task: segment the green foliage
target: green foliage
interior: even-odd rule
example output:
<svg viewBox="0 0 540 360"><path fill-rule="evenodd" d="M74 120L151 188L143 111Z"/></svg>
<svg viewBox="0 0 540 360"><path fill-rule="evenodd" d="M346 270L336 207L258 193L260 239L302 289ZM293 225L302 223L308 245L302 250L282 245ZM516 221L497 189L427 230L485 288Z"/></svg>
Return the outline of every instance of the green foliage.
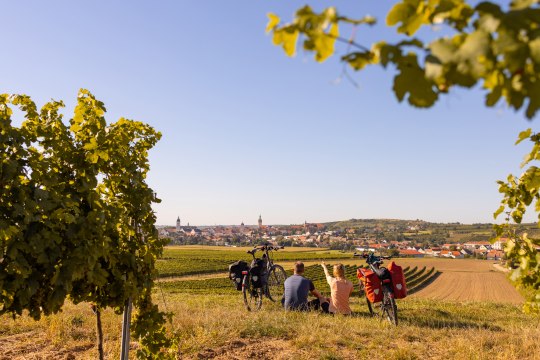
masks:
<svg viewBox="0 0 540 360"><path fill-rule="evenodd" d="M502 99L515 110L525 108L525 114L530 120L540 108L540 11L537 0L518 0L511 3L510 9L505 10L495 3L483 2L473 7L463 0L402 0L393 6L387 15L385 24L397 27L397 32L405 35L406 39L393 44L382 41L366 46L339 37L339 27L345 25L375 24L375 19L369 16L356 21L340 15L335 8L330 7L317 14L308 5L297 11L291 23L280 25L279 18L272 14L266 30L273 32L274 43L283 46L288 56L294 56L298 38L303 37L303 49L314 52L316 61L323 61L335 52L335 40L340 40L355 48L340 59L348 64L355 70L362 70L368 65L379 65L386 67L392 63L399 72L394 79L393 91L400 102L406 99L412 105L418 107L431 107L438 99L440 95L446 93L454 86L469 88L481 83L486 92L486 106L493 107ZM452 36L438 38L428 43L412 37L422 26L445 25L451 29Z"/></svg>
<svg viewBox="0 0 540 360"><path fill-rule="evenodd" d="M273 44L282 46L287 55L292 56L295 54L297 40L300 34L304 35L303 49L314 52L316 61L321 62L325 60L335 52L335 43L339 36L339 22L355 24L374 24L374 17L367 16L360 20L354 20L344 17L338 17L335 7L330 7L326 9L319 14L315 13L310 7L306 5L297 11L294 19L292 23L279 27L280 19L277 15L270 13L268 16L270 20L265 31L273 33Z"/></svg>
<svg viewBox="0 0 540 360"><path fill-rule="evenodd" d="M540 168L531 164L519 178L509 174L506 182L498 181L500 191L503 195L502 206L494 213L495 219L503 212L507 213L506 222L500 225L496 225L497 239L505 236L509 239L505 247L506 256L514 266L509 277L519 286L525 289L529 297L526 307L527 310L540 313L540 239L529 238L528 234L517 230L510 222L520 224L527 209L533 205L536 212L540 212ZM533 144L531 151L525 158L522 167L528 166L531 162L540 160L540 133L533 134L531 128L519 134L517 144L526 139L530 140ZM540 227L540 213L538 223Z"/></svg>
<svg viewBox="0 0 540 360"><path fill-rule="evenodd" d="M55 101L45 104L39 111L29 97L24 95L0 95L0 275L0 314L21 315L25 309L34 319L60 311L66 299L78 303L84 301L92 302L99 308L112 307L121 313L126 299L131 298L139 311L132 330L141 338L141 343L153 351L156 345L170 344L160 337L164 314L151 304L148 295L152 287L156 258L162 253L163 243L157 236L151 204L157 200L144 180L149 169L148 152L162 135L146 124L121 118L115 123L107 125L104 115L106 110L103 103L86 90L80 90L74 114L67 127L59 111L64 103ZM19 128L12 125L10 105L17 106L26 118ZM141 323L140 318L150 319Z"/></svg>

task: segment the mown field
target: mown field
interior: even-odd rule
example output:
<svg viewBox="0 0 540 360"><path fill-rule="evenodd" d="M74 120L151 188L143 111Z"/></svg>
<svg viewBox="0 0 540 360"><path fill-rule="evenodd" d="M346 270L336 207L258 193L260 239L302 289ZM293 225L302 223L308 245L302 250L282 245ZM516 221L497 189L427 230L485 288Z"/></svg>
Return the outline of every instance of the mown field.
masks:
<svg viewBox="0 0 540 360"><path fill-rule="evenodd" d="M502 273L493 269L492 262L475 260L429 259L396 259L404 268L412 295L398 302L400 323L397 328L368 316L366 304L356 290L350 303L355 317L332 316L314 313L286 313L277 305L265 299L261 312L245 312L240 293L233 289L223 273L223 267L196 277L185 276L187 273L174 273L156 286L155 299L161 308L174 313L173 321L167 327L179 340L178 358L185 359L470 359L540 359L540 319L521 313L521 298ZM0 317L0 359L96 359L94 316L87 303L75 305L67 303L62 313L35 322L26 316L13 320L9 317ZM351 258L351 254L334 253L323 250L312 252L293 252L288 250L278 262L290 271L294 260L303 258L307 266L306 273L321 291L328 293L320 265L320 258L328 263L341 262L347 265L347 276L355 282L356 267L363 264L363 260ZM121 330L121 317L108 310L103 315L106 357L112 359L119 357L119 338ZM194 265L207 250L199 247L183 249L177 247L166 250L167 262L190 258ZM222 254L225 265L245 253L245 249L212 249L207 254L207 259L220 260L218 252ZM138 346L134 340L131 346L133 350Z"/></svg>

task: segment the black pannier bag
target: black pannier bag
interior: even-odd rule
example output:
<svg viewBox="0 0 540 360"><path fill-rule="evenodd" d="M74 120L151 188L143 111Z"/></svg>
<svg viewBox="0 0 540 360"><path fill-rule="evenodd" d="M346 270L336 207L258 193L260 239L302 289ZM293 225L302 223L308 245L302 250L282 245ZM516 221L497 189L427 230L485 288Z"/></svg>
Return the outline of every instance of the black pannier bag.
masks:
<svg viewBox="0 0 540 360"><path fill-rule="evenodd" d="M254 259L251 264L250 269L250 273L252 281L253 287L255 288L259 288L263 286L265 273L265 261L262 259Z"/></svg>
<svg viewBox="0 0 540 360"><path fill-rule="evenodd" d="M230 279L234 284L237 290L242 290L242 281L243 277L242 272L244 271L248 271L249 269L247 262L240 260L236 262L229 265L229 277Z"/></svg>
<svg viewBox="0 0 540 360"><path fill-rule="evenodd" d="M376 273L381 280L383 280L392 279L390 271L387 270L389 269L382 267L378 269L377 269Z"/></svg>

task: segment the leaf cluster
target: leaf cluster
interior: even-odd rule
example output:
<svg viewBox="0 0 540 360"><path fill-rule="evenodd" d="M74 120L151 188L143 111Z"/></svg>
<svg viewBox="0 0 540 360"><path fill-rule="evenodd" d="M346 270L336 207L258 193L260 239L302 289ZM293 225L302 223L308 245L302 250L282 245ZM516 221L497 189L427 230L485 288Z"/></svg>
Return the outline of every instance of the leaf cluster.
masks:
<svg viewBox="0 0 540 360"><path fill-rule="evenodd" d="M155 263L163 248L163 241L158 239L151 203L158 201L144 180L149 169L148 152L160 138L161 134L142 122L123 119L108 125L104 117L106 110L104 104L83 88L78 95L73 118L66 125L60 112L63 102L51 101L38 110L33 101L26 95L0 95L0 314L21 315L25 310L35 319L58 312L68 298L75 303L86 301L94 303L98 308L112 307L118 312L122 312L126 299L132 298L138 310L133 331L147 347L168 345L168 340L164 339L163 314L151 304L150 293L155 275ZM20 127L12 126L12 107L18 107L26 118Z"/></svg>
<svg viewBox="0 0 540 360"><path fill-rule="evenodd" d="M354 70L362 70L368 65L394 66L397 71L392 89L399 101L407 100L413 106L425 108L434 105L441 95L448 92L454 86L470 88L480 83L486 93L485 104L490 107L494 106L502 99L515 110L525 108L525 115L531 120L540 107L540 10L537 0L517 0L512 2L507 10L495 3L484 1L473 7L464 0L402 0L393 6L386 16L386 25L397 27L397 32L404 35L405 39L392 44L382 40L367 47L339 37L340 29L343 25L375 24L375 19L369 16L356 20L339 15L335 8L330 7L317 14L308 5L297 11L291 23L281 25L278 15L270 14L267 32L272 32L274 44L281 45L289 57L294 55L298 38L302 35L304 50L314 52L316 61L323 61L335 53L335 40L347 42L354 51L348 52L340 58ZM454 35L447 37L441 37L427 43L413 36L423 27L447 26Z"/></svg>
<svg viewBox="0 0 540 360"><path fill-rule="evenodd" d="M504 212L507 216L504 224L494 226L497 234L496 240L504 237L508 239L505 248L506 256L512 263L511 279L519 286L527 290L529 297L525 307L528 311L540 313L540 238L530 238L526 232L520 232L510 222L520 224L527 209L532 205L538 214L538 223L540 227L540 169L534 165L530 165L519 178L509 174L507 181L498 181L500 191L503 195L501 205L494 214L495 219ZM531 162L540 160L540 133L533 134L531 128L520 133L517 144L525 140L531 141L533 146L529 154L525 157L522 167L528 166Z"/></svg>

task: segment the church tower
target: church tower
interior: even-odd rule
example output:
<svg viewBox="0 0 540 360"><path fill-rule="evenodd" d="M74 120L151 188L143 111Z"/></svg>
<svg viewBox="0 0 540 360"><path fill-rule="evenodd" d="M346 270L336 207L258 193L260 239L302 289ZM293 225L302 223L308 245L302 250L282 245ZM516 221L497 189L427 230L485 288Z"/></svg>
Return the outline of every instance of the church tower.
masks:
<svg viewBox="0 0 540 360"><path fill-rule="evenodd" d="M176 230L177 232L181 230L181 221L179 217L178 216L176 223Z"/></svg>
<svg viewBox="0 0 540 360"><path fill-rule="evenodd" d="M260 214L258 221L258 227L261 228L262 228L262 219Z"/></svg>

